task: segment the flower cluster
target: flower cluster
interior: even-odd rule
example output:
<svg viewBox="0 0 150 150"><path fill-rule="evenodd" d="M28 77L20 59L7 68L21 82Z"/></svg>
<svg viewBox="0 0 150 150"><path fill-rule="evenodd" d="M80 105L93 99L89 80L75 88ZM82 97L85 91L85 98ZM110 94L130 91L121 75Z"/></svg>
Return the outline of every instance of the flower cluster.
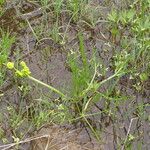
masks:
<svg viewBox="0 0 150 150"><path fill-rule="evenodd" d="M21 77L26 77L30 75L31 73L29 69L24 61L20 62L20 65L22 69L20 70L19 70L14 67L14 63L12 62L8 62L6 66L7 66L8 69L15 69L15 72L16 76Z"/></svg>
<svg viewBox="0 0 150 150"><path fill-rule="evenodd" d="M9 69L13 69L14 67L14 63L12 62L8 62L7 65L8 70Z"/></svg>

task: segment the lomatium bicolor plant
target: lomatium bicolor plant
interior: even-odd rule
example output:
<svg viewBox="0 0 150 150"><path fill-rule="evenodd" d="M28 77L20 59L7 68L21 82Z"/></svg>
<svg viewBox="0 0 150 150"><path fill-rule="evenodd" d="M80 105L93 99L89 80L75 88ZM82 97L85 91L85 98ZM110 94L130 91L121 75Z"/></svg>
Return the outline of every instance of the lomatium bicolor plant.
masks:
<svg viewBox="0 0 150 150"><path fill-rule="evenodd" d="M15 69L15 73L17 77L28 77L31 73L29 69L24 61L22 61L21 60L20 65L22 68L21 70L16 69L13 62L8 62L7 64L7 68L10 69Z"/></svg>
<svg viewBox="0 0 150 150"><path fill-rule="evenodd" d="M21 69L22 70L20 70L16 68L15 67L14 62L8 62L6 65L8 69L13 70L14 69L15 70L15 74L17 77L21 77L22 78L27 77L31 80L38 83L39 84L40 84L48 88L54 92L58 94L62 97L65 97L66 99L66 95L61 92L55 88L37 79L31 76L30 77L31 73L30 70L24 61L21 61L20 63Z"/></svg>

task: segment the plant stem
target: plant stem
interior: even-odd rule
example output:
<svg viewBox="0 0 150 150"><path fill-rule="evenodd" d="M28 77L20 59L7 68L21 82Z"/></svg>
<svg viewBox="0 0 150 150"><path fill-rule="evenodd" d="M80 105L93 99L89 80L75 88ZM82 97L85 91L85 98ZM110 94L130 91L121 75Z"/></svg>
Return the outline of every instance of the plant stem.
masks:
<svg viewBox="0 0 150 150"><path fill-rule="evenodd" d="M37 79L31 76L28 76L29 79L38 83L39 84L43 85L44 86L58 94L61 95L61 96L66 98L68 96L65 95L61 92L55 88Z"/></svg>
<svg viewBox="0 0 150 150"><path fill-rule="evenodd" d="M86 118L84 114L82 114L82 116L85 121L91 130L94 134L97 140L100 141L100 138L99 137L89 122Z"/></svg>

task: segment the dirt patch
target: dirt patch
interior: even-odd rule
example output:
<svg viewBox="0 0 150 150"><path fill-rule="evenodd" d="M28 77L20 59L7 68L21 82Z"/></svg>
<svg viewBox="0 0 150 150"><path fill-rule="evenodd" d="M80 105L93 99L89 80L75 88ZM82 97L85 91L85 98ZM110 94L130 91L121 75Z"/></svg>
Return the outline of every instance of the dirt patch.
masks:
<svg viewBox="0 0 150 150"><path fill-rule="evenodd" d="M74 129L70 127L70 130L69 128L67 129L64 127L54 126L50 126L52 127L43 128L34 135L39 136L45 135L43 134L49 135L49 139L43 139L35 141L31 143L32 147L31 150L43 150L47 145L47 150L92 150L101 150L102 148L95 140L95 142L88 138L87 132L83 129L82 128L78 128Z"/></svg>

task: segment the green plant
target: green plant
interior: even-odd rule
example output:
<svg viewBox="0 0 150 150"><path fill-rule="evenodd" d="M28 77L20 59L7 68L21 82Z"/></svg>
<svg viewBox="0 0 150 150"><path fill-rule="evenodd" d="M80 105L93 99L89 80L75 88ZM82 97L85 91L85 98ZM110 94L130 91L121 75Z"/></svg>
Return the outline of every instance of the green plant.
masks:
<svg viewBox="0 0 150 150"><path fill-rule="evenodd" d="M112 98L109 96L114 86L111 87L104 93L99 92L99 91L102 85L111 80L116 79L116 83L120 77L127 73L127 70L126 65L130 59L130 58L127 53L126 55L124 52L121 56L117 57L117 59L115 65L116 66L115 71L113 75L105 79L100 82L97 82L96 79L97 74L101 75L99 71L103 70L105 70L104 69L101 64L99 64L95 56L95 51L93 54L91 60L87 59L87 56L86 51L84 46L83 37L80 33L79 36L79 52L71 51L68 62L70 66L72 74L72 103L74 107L75 118L79 118L84 121L83 122L87 124L93 132L95 136L99 139L95 131L90 123L89 123L87 115L93 107L93 104L98 102L103 97L109 100L106 102L107 106L109 105L110 101L111 100L116 99L116 102L118 102L117 100L125 99L123 97L115 96ZM111 109L109 107L107 108L106 106L105 113L107 114L107 109ZM111 115L109 110L108 114ZM98 68L101 66L100 70ZM99 112L98 112L96 113L101 113Z"/></svg>
<svg viewBox="0 0 150 150"><path fill-rule="evenodd" d="M84 8L83 10L84 6L88 3L86 0L69 0L69 2L67 4L67 8L70 12L71 16L73 16L73 21L75 22L79 21L79 20L81 16L82 12L84 12Z"/></svg>
<svg viewBox="0 0 150 150"><path fill-rule="evenodd" d="M11 106L8 106L7 109L9 113L10 121L9 119L11 127L14 131L18 129L21 125L21 123L22 125L24 121L23 116L23 112L20 108L19 113L15 110L16 109Z"/></svg>
<svg viewBox="0 0 150 150"><path fill-rule="evenodd" d="M149 11L149 7L150 5L149 0L143 1L136 0L130 5L128 5L128 9L124 7L120 10L121 9L112 10L108 16L108 20L109 22L107 27L111 34L109 42L111 42L113 60L111 61L112 65L112 70L115 72L120 69L120 73L117 77L118 81L121 81L124 77L126 80L124 81L131 81L130 86L135 88L139 93L143 93L144 89L144 83L149 81L150 67L149 63L150 59L150 41L149 37L150 25L149 16L150 18ZM141 98L140 102L136 101L133 107L136 108L136 114L141 121L145 118L144 114L145 110L144 109L144 105ZM113 112L114 116L116 114L115 109L122 106L123 96L119 92L119 96L122 100L117 101L112 99L107 104L113 104ZM129 134L126 139L126 143L123 148L126 149L132 149L134 144L133 143L137 138ZM109 95L114 95L114 97L117 97L117 93L116 89L121 85L117 82L113 89L114 90L106 90L110 91L107 99L110 97ZM129 99L127 93L126 101L129 104L133 98ZM122 117L130 115L122 115Z"/></svg>
<svg viewBox="0 0 150 150"><path fill-rule="evenodd" d="M49 5L50 0L39 0L41 5L44 7L47 7L48 3Z"/></svg>
<svg viewBox="0 0 150 150"><path fill-rule="evenodd" d="M42 85L57 93L58 94L63 97L66 97L63 93L51 86L46 84L46 83L41 82L43 81L38 81L40 80L33 78L35 77L30 76L31 73L29 69L24 61L21 61L20 64L21 69L20 70L16 68L15 67L14 63L12 62L8 62L6 65L8 69L15 70L16 77L17 76L22 78L26 77L33 81L37 82L37 83Z"/></svg>
<svg viewBox="0 0 150 150"><path fill-rule="evenodd" d="M110 21L109 27L111 31L112 35L112 44L114 45L118 45L116 44L121 43L121 51L115 50L114 51L114 56L116 57L117 55L121 57L122 53L124 53L128 54L126 61L126 64L123 66L128 68L128 72L132 77L136 78L137 73L139 75L140 73L140 79L143 80L147 80L150 68L149 64L150 56L149 49L150 51L149 40L149 36L148 34L150 30L149 14L148 12L149 2L147 1L134 1L136 2L131 5L129 10L123 10L119 12L113 10L108 16L108 20ZM137 10L137 6L138 8L140 10ZM137 13L135 12L140 12L141 13ZM127 34L129 35L127 37L126 33Z"/></svg>
<svg viewBox="0 0 150 150"><path fill-rule="evenodd" d="M32 121L36 128L38 129L39 128L45 123L49 122L52 118L51 119L51 114L52 112L47 109L48 110L41 110L40 108L40 111L36 110L38 107L34 110L35 112L35 113L32 117Z"/></svg>
<svg viewBox="0 0 150 150"><path fill-rule="evenodd" d="M11 37L9 32L7 31L8 32L4 32L1 28L0 33L0 38L1 36L0 43L0 85L2 85L2 84L5 79L6 70L4 66L4 65L8 60L10 52L11 47L12 45L15 41L15 37Z"/></svg>
<svg viewBox="0 0 150 150"><path fill-rule="evenodd" d="M0 5L3 5L5 2L5 0L0 0Z"/></svg>
<svg viewBox="0 0 150 150"><path fill-rule="evenodd" d="M5 4L5 0L0 0L0 17L3 15L4 11L3 5Z"/></svg>

